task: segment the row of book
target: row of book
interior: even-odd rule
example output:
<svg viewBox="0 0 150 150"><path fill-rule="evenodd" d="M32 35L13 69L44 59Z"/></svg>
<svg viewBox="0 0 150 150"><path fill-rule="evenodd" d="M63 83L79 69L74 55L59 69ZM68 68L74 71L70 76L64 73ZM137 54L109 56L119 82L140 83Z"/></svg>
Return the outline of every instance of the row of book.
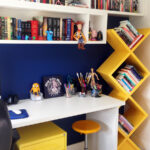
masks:
<svg viewBox="0 0 150 150"><path fill-rule="evenodd" d="M67 5L68 4L68 0L19 0L21 1L25 1L34 2L41 3L52 4L63 5Z"/></svg>
<svg viewBox="0 0 150 150"><path fill-rule="evenodd" d="M125 65L125 67L121 69L117 72L118 74L116 77L116 79L121 86L129 93L133 90L135 86L139 83L142 78L143 80L143 76L138 72L134 66L130 65Z"/></svg>
<svg viewBox="0 0 150 150"><path fill-rule="evenodd" d="M127 134L129 134L134 128L134 127L123 115L119 114L119 125L122 130Z"/></svg>
<svg viewBox="0 0 150 150"><path fill-rule="evenodd" d="M73 40L73 36L77 29L77 28L74 22L71 18L64 19L60 18L44 17L40 16L42 17L34 17L33 20L27 21L23 21L20 19L13 18L9 17L0 17L0 39L7 40L47 40L47 31L52 31L53 33L53 40Z"/></svg>
<svg viewBox="0 0 150 150"><path fill-rule="evenodd" d="M138 6L138 0L91 0L91 8L97 9L112 10L116 11L131 12L137 12Z"/></svg>
<svg viewBox="0 0 150 150"><path fill-rule="evenodd" d="M118 34L128 46L131 50L144 36L145 35L140 34L132 24L127 20L123 21L121 21L120 24L120 26L116 28L115 29L115 30Z"/></svg>

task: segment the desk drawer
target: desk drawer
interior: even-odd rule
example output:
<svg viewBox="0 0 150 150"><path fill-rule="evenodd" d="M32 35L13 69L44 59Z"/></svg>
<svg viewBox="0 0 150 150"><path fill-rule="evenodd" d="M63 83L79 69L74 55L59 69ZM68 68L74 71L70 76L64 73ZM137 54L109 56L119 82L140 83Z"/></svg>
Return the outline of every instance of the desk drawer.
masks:
<svg viewBox="0 0 150 150"><path fill-rule="evenodd" d="M49 140L45 141L44 142L29 146L25 147L19 150L66 150L66 146L65 142L66 144L65 137L61 137L59 138L50 140L49 142Z"/></svg>

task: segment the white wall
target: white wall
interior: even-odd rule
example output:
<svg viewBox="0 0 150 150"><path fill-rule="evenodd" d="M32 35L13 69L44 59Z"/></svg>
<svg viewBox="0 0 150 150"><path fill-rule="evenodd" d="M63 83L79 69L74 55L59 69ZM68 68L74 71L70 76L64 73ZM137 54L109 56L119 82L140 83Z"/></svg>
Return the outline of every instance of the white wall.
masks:
<svg viewBox="0 0 150 150"><path fill-rule="evenodd" d="M143 150L150 150L150 78L148 78L144 84L139 88L133 96L141 106L149 115L148 119L143 123L135 133L132 138L139 147ZM150 71L150 36L135 52L135 53L138 57ZM130 18L131 23L133 23L136 28L150 28L150 0L148 0L145 8L146 14L145 12L145 17L139 17Z"/></svg>

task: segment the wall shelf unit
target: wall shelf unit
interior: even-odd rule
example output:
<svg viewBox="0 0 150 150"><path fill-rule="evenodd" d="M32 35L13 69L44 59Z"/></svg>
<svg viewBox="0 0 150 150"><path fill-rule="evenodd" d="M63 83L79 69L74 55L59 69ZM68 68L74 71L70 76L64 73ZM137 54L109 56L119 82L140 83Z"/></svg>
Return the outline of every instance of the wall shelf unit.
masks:
<svg viewBox="0 0 150 150"><path fill-rule="evenodd" d="M135 49L140 46L150 34L150 29L142 29L138 30L140 33L144 35L144 38L141 40L139 42L133 49L130 49L124 42L118 34L112 29L111 29L107 31L107 40L108 42L112 47L115 51L112 54L97 70L98 74L99 72L103 78L111 85L113 89L111 93L110 92L110 96L118 98L124 101L126 101L124 117L132 124L134 128L133 129L129 134L125 133L119 126L118 135L118 150L140 150L140 149L130 138L138 128L148 116L148 115L141 107L133 98L132 95L141 85L149 76L150 74L146 67L144 66L134 53ZM140 73L143 77L143 78L134 88L130 93L126 92L124 88L118 83L114 76L114 74L120 67L124 65L124 63L127 63L133 65Z"/></svg>
<svg viewBox="0 0 150 150"><path fill-rule="evenodd" d="M83 32L87 40L87 44L106 44L107 34L106 32L107 30L108 15L119 16L143 16L144 14L143 7L143 3L139 5L140 7L138 13L123 12L106 10L90 9L91 4L91 0L81 0L81 2L85 3L90 8L82 8L70 6L65 6L49 4L38 3L26 1L12 0L2 0L4 1L0 1L0 10L1 8L0 16L4 16L5 17L9 16L11 17L15 17L24 21L32 19L35 16L55 17L64 18L71 18L75 21L82 20L84 23ZM77 42L75 41L33 41L15 40L10 40L4 41L6 40L0 40L0 44L77 44ZM103 35L103 40L101 41L90 41L88 40L89 36L89 28L91 23L95 24L94 25L94 28L98 31L102 31Z"/></svg>

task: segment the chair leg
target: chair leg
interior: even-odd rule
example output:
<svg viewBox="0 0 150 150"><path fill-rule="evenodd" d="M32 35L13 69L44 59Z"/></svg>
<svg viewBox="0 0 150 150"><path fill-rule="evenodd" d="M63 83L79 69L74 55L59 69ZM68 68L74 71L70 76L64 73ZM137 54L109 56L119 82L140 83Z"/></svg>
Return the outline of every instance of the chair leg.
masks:
<svg viewBox="0 0 150 150"><path fill-rule="evenodd" d="M88 136L89 135L85 134L85 139L84 146L84 150L88 150Z"/></svg>

